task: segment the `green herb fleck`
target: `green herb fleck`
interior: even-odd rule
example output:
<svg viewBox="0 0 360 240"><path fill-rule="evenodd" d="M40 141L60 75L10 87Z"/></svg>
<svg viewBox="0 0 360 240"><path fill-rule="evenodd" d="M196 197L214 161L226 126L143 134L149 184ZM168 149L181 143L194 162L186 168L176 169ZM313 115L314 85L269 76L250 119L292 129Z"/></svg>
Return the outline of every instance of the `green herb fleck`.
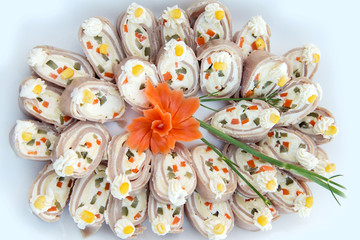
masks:
<svg viewBox="0 0 360 240"><path fill-rule="evenodd" d="M171 155L173 159L178 156L176 152L173 152L169 155Z"/></svg>
<svg viewBox="0 0 360 240"><path fill-rule="evenodd" d="M247 113L244 113L240 115L240 117L241 121L246 120L248 118L246 114Z"/></svg>
<svg viewBox="0 0 360 240"><path fill-rule="evenodd" d="M300 93L301 92L299 87L295 87L293 91L296 93Z"/></svg>
<svg viewBox="0 0 360 240"><path fill-rule="evenodd" d="M145 47L144 52L145 57L146 56L150 56L150 47Z"/></svg>
<svg viewBox="0 0 360 240"><path fill-rule="evenodd" d="M88 152L84 151L80 153L82 154L81 155L84 160L87 156Z"/></svg>
<svg viewBox="0 0 360 240"><path fill-rule="evenodd" d="M35 98L39 101L37 102L42 102L44 100L42 98L38 97Z"/></svg>
<svg viewBox="0 0 360 240"><path fill-rule="evenodd" d="M159 207L157 209L157 214L162 215L163 215L163 208Z"/></svg>
<svg viewBox="0 0 360 240"><path fill-rule="evenodd" d="M105 208L106 207L102 206L99 208L99 213L102 214L104 214Z"/></svg>
<svg viewBox="0 0 360 240"><path fill-rule="evenodd" d="M100 64L97 66L97 67L100 73L103 73L105 70Z"/></svg>
<svg viewBox="0 0 360 240"><path fill-rule="evenodd" d="M299 123L299 127L301 128L305 128L305 129L309 128L309 124L307 122L303 121Z"/></svg>
<svg viewBox="0 0 360 240"><path fill-rule="evenodd" d="M260 118L257 118L253 120L253 121L257 127L260 123Z"/></svg>
<svg viewBox="0 0 360 240"><path fill-rule="evenodd" d="M286 185L289 185L293 183L294 182L293 179L289 178L291 177L286 177Z"/></svg>
<svg viewBox="0 0 360 240"><path fill-rule="evenodd" d="M47 65L54 70L56 70L58 67L56 63L55 65L55 62L51 60L50 60L46 62L46 66Z"/></svg>
<svg viewBox="0 0 360 240"><path fill-rule="evenodd" d="M219 70L218 73L218 77L224 77L226 75L222 72L224 71Z"/></svg>
<svg viewBox="0 0 360 240"><path fill-rule="evenodd" d="M35 139L31 139L30 141L26 143L26 145L31 146L33 146L35 142Z"/></svg>
<svg viewBox="0 0 360 240"><path fill-rule="evenodd" d="M92 198L90 202L91 205L95 204L95 203L97 199L97 194L95 194Z"/></svg>
<svg viewBox="0 0 360 240"><path fill-rule="evenodd" d="M283 145L280 145L280 153L288 152L288 148Z"/></svg>
<svg viewBox="0 0 360 240"><path fill-rule="evenodd" d="M103 40L102 42L102 37L100 36L95 36L94 38L97 42L98 44L102 44Z"/></svg>
<svg viewBox="0 0 360 240"><path fill-rule="evenodd" d="M129 159L132 157L134 157L134 154L133 153L129 148L128 151L127 150L126 155L128 158Z"/></svg>
<svg viewBox="0 0 360 240"><path fill-rule="evenodd" d="M90 157L88 157L86 158L87 162L87 163L91 164L93 161Z"/></svg>
<svg viewBox="0 0 360 240"><path fill-rule="evenodd" d="M131 204L131 207L134 208L136 208L139 202L138 198L136 196Z"/></svg>
<svg viewBox="0 0 360 240"><path fill-rule="evenodd" d="M138 39L136 39L135 42L136 45L139 50L141 50L143 47L144 46L140 43Z"/></svg>
<svg viewBox="0 0 360 240"><path fill-rule="evenodd" d="M171 179L175 178L175 173L173 172L168 172L167 177L169 178L167 179Z"/></svg>
<svg viewBox="0 0 360 240"><path fill-rule="evenodd" d="M176 208L172 215L175 216L180 214L181 208L180 207L176 207Z"/></svg>
<svg viewBox="0 0 360 240"><path fill-rule="evenodd" d="M319 116L319 114L315 112L311 112L311 113L306 116L308 116L316 118L320 117Z"/></svg>
<svg viewBox="0 0 360 240"><path fill-rule="evenodd" d="M128 216L128 208L126 207L122 207L122 216Z"/></svg>
<svg viewBox="0 0 360 240"><path fill-rule="evenodd" d="M95 179L95 187L98 188L102 185L101 184L104 180L103 176L102 178L99 178Z"/></svg>
<svg viewBox="0 0 360 240"><path fill-rule="evenodd" d="M191 178L193 174L189 172L186 172L184 176L188 178Z"/></svg>
<svg viewBox="0 0 360 240"><path fill-rule="evenodd" d="M76 62L73 66L74 69L76 70L80 70L81 68L81 64L78 62Z"/></svg>
<svg viewBox="0 0 360 240"><path fill-rule="evenodd" d="M145 83L142 83L139 88L139 90L141 90L145 89L146 85L145 87Z"/></svg>
<svg viewBox="0 0 360 240"><path fill-rule="evenodd" d="M57 201L55 201L55 205L58 210L61 211L62 209L61 204Z"/></svg>
<svg viewBox="0 0 360 240"><path fill-rule="evenodd" d="M251 211L251 214L254 215L256 213L258 213L258 210L255 208L254 207Z"/></svg>
<svg viewBox="0 0 360 240"><path fill-rule="evenodd" d="M100 104L101 107L107 100L106 96L101 96L103 97L99 98Z"/></svg>
<svg viewBox="0 0 360 240"><path fill-rule="evenodd" d="M175 70L176 74L181 74L179 73L183 74L186 74L187 72L186 68L182 67L180 68Z"/></svg>
<svg viewBox="0 0 360 240"><path fill-rule="evenodd" d="M50 148L51 144L50 140L46 140L45 144L48 150Z"/></svg>

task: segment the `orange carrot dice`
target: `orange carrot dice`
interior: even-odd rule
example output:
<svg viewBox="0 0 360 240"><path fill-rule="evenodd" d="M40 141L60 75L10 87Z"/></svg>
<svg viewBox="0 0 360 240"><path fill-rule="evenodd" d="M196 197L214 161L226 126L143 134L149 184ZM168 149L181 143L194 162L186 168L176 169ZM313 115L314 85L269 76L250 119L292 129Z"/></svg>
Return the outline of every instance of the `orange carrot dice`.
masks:
<svg viewBox="0 0 360 240"><path fill-rule="evenodd" d="M256 105L252 105L254 106L249 106L248 109L251 110L258 110L258 106Z"/></svg>
<svg viewBox="0 0 360 240"><path fill-rule="evenodd" d="M93 47L90 41L89 41L85 44L87 45L87 49L93 49Z"/></svg>
<svg viewBox="0 0 360 240"><path fill-rule="evenodd" d="M206 152L213 150L208 146L207 145Z"/></svg>
<svg viewBox="0 0 360 240"><path fill-rule="evenodd" d="M113 118L117 118L115 117L119 116L119 113L115 112L114 111Z"/></svg>
<svg viewBox="0 0 360 240"><path fill-rule="evenodd" d="M184 79L184 75L182 74L178 74L178 75L177 79L181 81Z"/></svg>
<svg viewBox="0 0 360 240"><path fill-rule="evenodd" d="M283 145L287 148L289 148L289 142L283 142Z"/></svg>
<svg viewBox="0 0 360 240"><path fill-rule="evenodd" d="M62 187L62 182L58 181L60 182L57 182L56 186L60 188Z"/></svg>
<svg viewBox="0 0 360 240"><path fill-rule="evenodd" d="M106 183L105 188L106 191L110 189L110 183Z"/></svg>
<svg viewBox="0 0 360 240"><path fill-rule="evenodd" d="M230 215L226 213L225 216L226 218L230 220L231 218L231 216Z"/></svg>
<svg viewBox="0 0 360 240"><path fill-rule="evenodd" d="M215 34L215 32L210 29L208 29L206 33L208 35L211 37L213 37Z"/></svg>
<svg viewBox="0 0 360 240"><path fill-rule="evenodd" d="M68 122L71 118L72 117L66 116L64 116L64 122Z"/></svg>
<svg viewBox="0 0 360 240"><path fill-rule="evenodd" d="M197 40L197 44L200 46L204 44L205 42L205 38L203 37L198 37Z"/></svg>
<svg viewBox="0 0 360 240"><path fill-rule="evenodd" d="M176 172L178 171L178 169L177 165L173 165L173 171Z"/></svg>
<svg viewBox="0 0 360 240"><path fill-rule="evenodd" d="M314 120L311 120L309 123L314 127L315 123L316 124Z"/></svg>
<svg viewBox="0 0 360 240"><path fill-rule="evenodd" d="M219 168L217 166L213 166L213 168L215 171L219 171Z"/></svg>
<svg viewBox="0 0 360 240"><path fill-rule="evenodd" d="M242 126L243 125L249 122L249 118L247 118L243 120L241 122Z"/></svg>
<svg viewBox="0 0 360 240"><path fill-rule="evenodd" d="M98 191L97 194L99 196L101 196L102 192L100 191Z"/></svg>
<svg viewBox="0 0 360 240"><path fill-rule="evenodd" d="M172 225L174 225L180 222L180 218L176 216L175 215L174 221L173 219Z"/></svg>
<svg viewBox="0 0 360 240"><path fill-rule="evenodd" d="M128 196L125 198L132 202L134 199L132 196Z"/></svg>
<svg viewBox="0 0 360 240"><path fill-rule="evenodd" d="M167 73L163 74L163 77L164 81L168 81L172 79L172 76L170 72L165 72Z"/></svg>
<svg viewBox="0 0 360 240"><path fill-rule="evenodd" d="M43 113L41 112L43 111L39 109L35 106L33 106L33 110L39 114Z"/></svg>
<svg viewBox="0 0 360 240"><path fill-rule="evenodd" d="M292 103L292 100L288 99L286 99L283 105L283 107L285 107L290 108Z"/></svg>
<svg viewBox="0 0 360 240"><path fill-rule="evenodd" d="M226 112L231 112L236 109L235 107L231 107L231 108L226 109Z"/></svg>
<svg viewBox="0 0 360 240"><path fill-rule="evenodd" d="M39 146L40 144L40 142L38 141L36 141L36 146Z"/></svg>
<svg viewBox="0 0 360 240"><path fill-rule="evenodd" d="M85 144L87 148L91 148L92 144L90 142L86 142Z"/></svg>
<svg viewBox="0 0 360 240"><path fill-rule="evenodd" d="M236 125L240 123L239 119L232 119L231 122L232 125Z"/></svg>
<svg viewBox="0 0 360 240"><path fill-rule="evenodd" d="M268 135L268 137L270 137L274 136L274 132L269 132Z"/></svg>
<svg viewBox="0 0 360 240"><path fill-rule="evenodd" d="M253 90L250 90L246 93L246 97L248 97L254 94L254 91Z"/></svg>
<svg viewBox="0 0 360 240"><path fill-rule="evenodd" d="M222 169L224 173L228 173L229 172L227 168L224 168Z"/></svg>
<svg viewBox="0 0 360 240"><path fill-rule="evenodd" d="M255 168L256 166L254 160L250 160L248 161L247 162L248 166L251 168Z"/></svg>
<svg viewBox="0 0 360 240"><path fill-rule="evenodd" d="M97 145L101 145L101 141L100 140L96 140Z"/></svg>
<svg viewBox="0 0 360 240"><path fill-rule="evenodd" d="M51 73L50 72L49 76L54 79L57 79L58 75Z"/></svg>
<svg viewBox="0 0 360 240"><path fill-rule="evenodd" d="M244 37L241 37L240 40L240 44L239 45L241 49L243 46L244 41Z"/></svg>
<svg viewBox="0 0 360 240"><path fill-rule="evenodd" d="M289 94L287 93L282 93L281 92L280 97L285 97Z"/></svg>
<svg viewBox="0 0 360 240"><path fill-rule="evenodd" d="M54 206L50 208L46 211L49 212L57 211L57 210L56 206Z"/></svg>
<svg viewBox="0 0 360 240"><path fill-rule="evenodd" d="M208 57L207 60L208 64L212 64L211 57Z"/></svg>
<svg viewBox="0 0 360 240"><path fill-rule="evenodd" d="M210 76L210 74L208 73L205 74L205 79L208 79Z"/></svg>
<svg viewBox="0 0 360 240"><path fill-rule="evenodd" d="M289 190L283 188L282 191L284 196L285 195L289 195Z"/></svg>
<svg viewBox="0 0 360 240"><path fill-rule="evenodd" d="M181 161L180 164L181 167L185 167L186 166L186 162L185 161Z"/></svg>
<svg viewBox="0 0 360 240"><path fill-rule="evenodd" d="M126 24L124 26L124 32L128 32L128 28Z"/></svg>
<svg viewBox="0 0 360 240"><path fill-rule="evenodd" d="M259 77L260 73L257 73L257 74L254 79L255 81L259 80Z"/></svg>
<svg viewBox="0 0 360 240"><path fill-rule="evenodd" d="M109 72L105 72L104 75L105 77L112 78L114 77L114 74Z"/></svg>
<svg viewBox="0 0 360 240"><path fill-rule="evenodd" d="M48 108L49 104L49 102L45 101L43 101L42 105L46 108Z"/></svg>
<svg viewBox="0 0 360 240"><path fill-rule="evenodd" d="M133 157L131 157L127 160L131 163L133 163L135 161Z"/></svg>

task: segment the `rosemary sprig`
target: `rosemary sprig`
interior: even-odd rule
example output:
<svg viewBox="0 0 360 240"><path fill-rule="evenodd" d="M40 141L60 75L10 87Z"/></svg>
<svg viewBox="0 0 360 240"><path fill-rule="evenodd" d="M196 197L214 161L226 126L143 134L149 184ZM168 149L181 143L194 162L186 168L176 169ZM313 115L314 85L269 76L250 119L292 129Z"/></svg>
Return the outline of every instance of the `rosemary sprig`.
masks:
<svg viewBox="0 0 360 240"><path fill-rule="evenodd" d="M272 205L271 201L265 198L245 177L240 173L236 167L238 167L238 165L237 164L233 162L225 156L209 142L206 139L202 138L200 139L215 152L231 169L248 185L264 202L267 206Z"/></svg>
<svg viewBox="0 0 360 240"><path fill-rule="evenodd" d="M341 188L346 189L345 187L331 180L333 178L328 178L294 165L280 161L265 155L255 150L249 146L237 140L218 130L214 128L208 124L198 119L196 120L199 121L201 127L205 129L226 141L236 146L257 157L263 160L279 167L293 172L299 175L301 175L310 180L329 190L333 194L335 194L344 198L347 196L343 192L331 185L331 184L337 186Z"/></svg>

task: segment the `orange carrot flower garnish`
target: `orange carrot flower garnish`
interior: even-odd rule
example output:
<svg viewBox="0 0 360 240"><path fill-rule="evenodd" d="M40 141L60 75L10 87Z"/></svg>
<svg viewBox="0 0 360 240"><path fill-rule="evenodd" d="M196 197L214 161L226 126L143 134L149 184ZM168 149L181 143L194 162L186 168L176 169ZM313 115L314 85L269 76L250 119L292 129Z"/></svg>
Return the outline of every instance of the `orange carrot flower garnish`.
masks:
<svg viewBox="0 0 360 240"><path fill-rule="evenodd" d="M161 83L155 88L148 79L145 93L147 98L153 107L152 109L144 111L144 117L140 117L133 120L131 124L126 127L129 132L129 136L127 142L128 147L135 149L140 153L150 148L153 153L155 154L160 152L165 154L175 147L176 141L185 141L187 142L199 139L203 136L199 130L200 123L192 116L200 106L199 98L190 98L184 99L182 91L171 91L167 83Z"/></svg>

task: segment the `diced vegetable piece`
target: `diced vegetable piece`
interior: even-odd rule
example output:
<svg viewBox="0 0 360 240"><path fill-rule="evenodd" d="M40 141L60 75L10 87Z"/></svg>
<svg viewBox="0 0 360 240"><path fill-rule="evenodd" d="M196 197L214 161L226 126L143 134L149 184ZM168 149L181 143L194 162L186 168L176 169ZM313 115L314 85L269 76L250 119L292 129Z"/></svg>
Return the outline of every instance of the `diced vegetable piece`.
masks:
<svg viewBox="0 0 360 240"><path fill-rule="evenodd" d="M55 70L59 67L58 66L54 61L50 60L46 62L46 66L47 65L54 70Z"/></svg>

